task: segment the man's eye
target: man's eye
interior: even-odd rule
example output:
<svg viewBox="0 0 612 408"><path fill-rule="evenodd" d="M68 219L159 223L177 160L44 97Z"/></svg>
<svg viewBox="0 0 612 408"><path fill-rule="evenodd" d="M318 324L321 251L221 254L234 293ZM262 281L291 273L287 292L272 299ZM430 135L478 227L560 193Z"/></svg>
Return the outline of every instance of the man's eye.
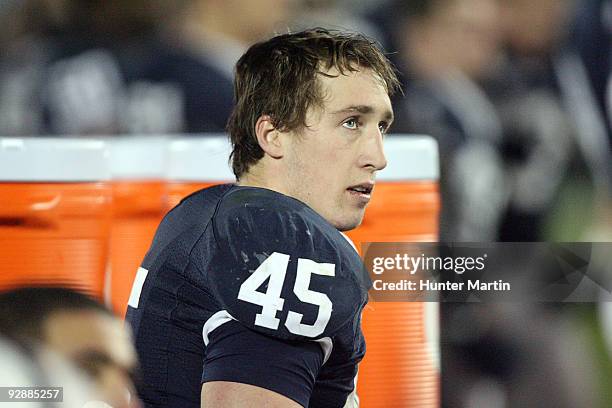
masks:
<svg viewBox="0 0 612 408"><path fill-rule="evenodd" d="M359 125L358 122L359 121L355 118L350 118L343 123L342 126L348 129L357 129Z"/></svg>
<svg viewBox="0 0 612 408"><path fill-rule="evenodd" d="M380 122L378 126L381 133L383 134L387 133L389 126L390 125L386 122Z"/></svg>

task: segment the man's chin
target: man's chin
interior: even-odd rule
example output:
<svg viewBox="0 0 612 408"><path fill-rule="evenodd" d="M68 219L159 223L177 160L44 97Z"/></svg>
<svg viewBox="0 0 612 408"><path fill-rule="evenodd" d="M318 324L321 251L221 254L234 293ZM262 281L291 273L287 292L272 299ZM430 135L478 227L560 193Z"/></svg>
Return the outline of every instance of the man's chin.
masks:
<svg viewBox="0 0 612 408"><path fill-rule="evenodd" d="M344 232L352 230L358 227L359 227L362 222L363 218L363 214L362 214L358 216L357 216L352 219L346 219L340 220L337 222L331 224L338 230Z"/></svg>

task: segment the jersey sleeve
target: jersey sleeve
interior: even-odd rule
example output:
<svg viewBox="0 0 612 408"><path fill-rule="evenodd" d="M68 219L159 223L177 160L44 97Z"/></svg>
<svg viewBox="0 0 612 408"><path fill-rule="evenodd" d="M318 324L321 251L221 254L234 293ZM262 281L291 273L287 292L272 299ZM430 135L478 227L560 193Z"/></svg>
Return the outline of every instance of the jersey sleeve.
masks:
<svg viewBox="0 0 612 408"><path fill-rule="evenodd" d="M281 194L261 189L234 192L221 202L213 219L217 258L208 272L208 282L212 292L221 306L234 319L248 328L272 337L284 340L318 339L332 336L360 312L367 299L367 292L356 277L363 265L353 248L335 229L304 204Z"/></svg>
<svg viewBox="0 0 612 408"><path fill-rule="evenodd" d="M233 320L213 330L210 334L203 365L202 383L214 381L229 381L257 386L280 394L295 401L304 407L308 407L316 381L324 360L324 352L316 341L293 341L283 340L262 334L247 328L239 322Z"/></svg>

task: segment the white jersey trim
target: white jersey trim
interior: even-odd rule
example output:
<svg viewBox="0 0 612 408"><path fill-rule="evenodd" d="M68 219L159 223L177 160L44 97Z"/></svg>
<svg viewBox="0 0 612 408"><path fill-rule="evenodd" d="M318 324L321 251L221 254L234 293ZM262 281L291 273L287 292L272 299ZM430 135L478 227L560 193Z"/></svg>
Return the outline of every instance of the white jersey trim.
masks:
<svg viewBox="0 0 612 408"><path fill-rule="evenodd" d="M209 336L212 331L226 323L236 319L225 310L221 310L212 315L204 324L203 327L202 332L204 344L207 346L209 342ZM326 337L319 339L313 341L318 342L324 353L323 365L327 362L333 350L333 340L329 337Z"/></svg>
<svg viewBox="0 0 612 408"><path fill-rule="evenodd" d="M357 392L357 386L358 374L357 374L354 379L354 388L347 398L344 408L359 408L360 404L360 401Z"/></svg>
<svg viewBox="0 0 612 408"><path fill-rule="evenodd" d="M141 267L139 267L136 274L132 288L129 298L128 305L134 308L138 308L140 298L143 286L145 282L146 278L148 274L148 270Z"/></svg>
<svg viewBox="0 0 612 408"><path fill-rule="evenodd" d="M215 313L207 320L203 326L202 332L204 343L207 346L209 342L209 334L217 328L226 323L230 321L235 320L226 310L222 310Z"/></svg>
<svg viewBox="0 0 612 408"><path fill-rule="evenodd" d="M319 343L323 351L324 355L323 365L326 363L330 356L332 352L333 348L333 342L330 337L325 337L320 339L314 340L315 342Z"/></svg>

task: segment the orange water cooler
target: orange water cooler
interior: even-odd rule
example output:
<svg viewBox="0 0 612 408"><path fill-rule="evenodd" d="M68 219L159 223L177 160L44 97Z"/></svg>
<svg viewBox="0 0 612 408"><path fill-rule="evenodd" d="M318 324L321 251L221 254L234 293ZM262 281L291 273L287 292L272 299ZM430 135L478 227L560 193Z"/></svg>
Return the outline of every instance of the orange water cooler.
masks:
<svg viewBox="0 0 612 408"><path fill-rule="evenodd" d="M108 182L109 175L107 147L103 141L61 138L0 138L0 291L26 285L57 285L68 286L102 300L105 268L108 250L109 225L111 206L111 188Z"/></svg>
<svg viewBox="0 0 612 408"><path fill-rule="evenodd" d="M439 392L439 316L438 303L370 301L363 315L363 328L367 344L367 354L359 369L358 392L363 408L438 408L440 403ZM372 200L368 206L362 225L347 234L358 247L365 242L435 242L438 238L439 193L438 189L439 167L437 143L429 137L408 135L394 135L386 137L385 148L388 165L378 176Z"/></svg>
<svg viewBox="0 0 612 408"><path fill-rule="evenodd" d="M168 199L168 210L176 205L185 197L198 190L217 184L234 182L235 178L229 164L229 156L231 152L231 146L227 135L221 134L210 134L206 135L173 139L169 144L167 177Z"/></svg>
<svg viewBox="0 0 612 408"><path fill-rule="evenodd" d="M106 301L119 316L125 316L127 304L134 277L150 245L156 230L166 211L167 205L166 187L164 179L166 168L167 139L155 136L145 136L143 137L119 137L108 139L110 151L110 168L112 181L113 205L110 241L110 260L106 276L105 291Z"/></svg>

